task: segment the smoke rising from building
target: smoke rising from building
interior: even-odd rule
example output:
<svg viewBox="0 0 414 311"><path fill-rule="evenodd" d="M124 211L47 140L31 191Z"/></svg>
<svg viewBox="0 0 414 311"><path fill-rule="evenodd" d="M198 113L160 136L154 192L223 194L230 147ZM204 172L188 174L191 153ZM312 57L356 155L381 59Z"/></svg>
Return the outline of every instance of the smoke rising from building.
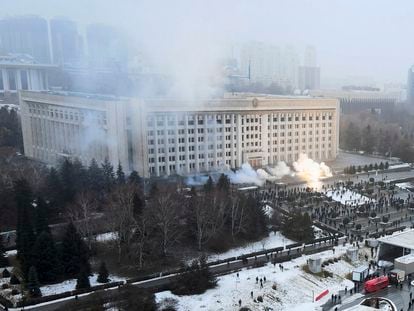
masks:
<svg viewBox="0 0 414 311"><path fill-rule="evenodd" d="M263 186L267 181L272 182L279 180L286 176L295 176L306 181L306 182L311 183L319 182L323 178L332 177L331 169L323 162L319 163L310 158L305 154L300 154L299 159L292 164L293 170L283 161L279 161L276 166L272 167L260 168L256 170L248 163L244 163L239 170L234 171L227 169L222 172L224 174L229 178L231 183L236 184L254 184L258 186ZM207 176L198 175L189 177L186 180L186 184L191 185L204 185L208 178Z"/></svg>

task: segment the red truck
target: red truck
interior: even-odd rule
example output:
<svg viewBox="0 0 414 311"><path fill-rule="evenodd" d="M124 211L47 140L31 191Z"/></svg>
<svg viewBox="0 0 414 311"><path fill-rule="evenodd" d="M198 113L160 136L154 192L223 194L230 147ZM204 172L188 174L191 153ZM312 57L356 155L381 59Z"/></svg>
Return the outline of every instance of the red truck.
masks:
<svg viewBox="0 0 414 311"><path fill-rule="evenodd" d="M385 288L388 287L389 283L389 278L386 276L381 276L367 281L365 282L364 287L365 291L368 293L374 292Z"/></svg>

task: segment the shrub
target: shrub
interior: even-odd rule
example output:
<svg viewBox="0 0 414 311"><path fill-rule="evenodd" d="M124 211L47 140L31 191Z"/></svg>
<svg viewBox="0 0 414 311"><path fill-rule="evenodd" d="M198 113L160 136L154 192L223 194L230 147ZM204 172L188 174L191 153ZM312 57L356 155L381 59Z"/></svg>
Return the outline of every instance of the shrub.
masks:
<svg viewBox="0 0 414 311"><path fill-rule="evenodd" d="M262 296L258 296L257 299L258 302L263 302L263 297Z"/></svg>
<svg viewBox="0 0 414 311"><path fill-rule="evenodd" d="M273 284L272 287L273 290L277 290L277 285L275 284Z"/></svg>
<svg viewBox="0 0 414 311"><path fill-rule="evenodd" d="M8 289L9 287L10 286L6 283L2 284L1 288L4 289Z"/></svg>
<svg viewBox="0 0 414 311"><path fill-rule="evenodd" d="M10 272L6 269L4 269L2 273L2 277L5 278L9 278L10 276Z"/></svg>
<svg viewBox="0 0 414 311"><path fill-rule="evenodd" d="M19 290L15 289L13 289L11 293L13 296L16 295L18 295L19 294Z"/></svg>
<svg viewBox="0 0 414 311"><path fill-rule="evenodd" d="M357 224L355 228L357 229L355 230L361 230L362 226L361 224Z"/></svg>
<svg viewBox="0 0 414 311"><path fill-rule="evenodd" d="M370 215L370 217L374 218L378 215L374 212L371 212Z"/></svg>
<svg viewBox="0 0 414 311"><path fill-rule="evenodd" d="M20 283L20 282L18 278L17 278L15 274L12 274L10 280L10 284L15 285L21 284Z"/></svg>
<svg viewBox="0 0 414 311"><path fill-rule="evenodd" d="M173 293L180 295L199 294L204 293L208 289L216 287L217 282L216 278L212 274L207 266L205 257L201 257L201 258L192 262L190 266L185 267L186 271L181 274L172 290Z"/></svg>
<svg viewBox="0 0 414 311"><path fill-rule="evenodd" d="M102 283L108 283L109 281L109 274L105 264L105 262L102 262L99 269L99 274L97 280L97 282Z"/></svg>

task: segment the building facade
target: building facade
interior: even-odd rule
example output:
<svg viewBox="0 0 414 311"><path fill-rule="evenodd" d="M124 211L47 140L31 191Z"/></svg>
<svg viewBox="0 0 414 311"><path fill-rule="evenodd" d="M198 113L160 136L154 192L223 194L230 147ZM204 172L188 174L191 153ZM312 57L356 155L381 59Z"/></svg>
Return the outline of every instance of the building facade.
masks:
<svg viewBox="0 0 414 311"><path fill-rule="evenodd" d="M256 98L252 97L228 98L196 102L172 100L156 100L120 99L105 97L68 96L60 94L30 92L24 91L20 93L21 115L25 154L30 157L53 164L63 157L71 157L78 158L87 165L93 157L100 163L107 157L113 164L121 163L127 171L137 170L141 176L188 175L218 170L224 167L237 168L247 162L256 167L275 165L278 161L293 162L303 153L318 161L332 160L336 157L338 148L339 104L336 99L269 97Z"/></svg>
<svg viewBox="0 0 414 311"><path fill-rule="evenodd" d="M400 98L400 93L387 93L379 91L353 91L331 90L313 90L309 93L314 97L329 98L337 98L340 102L341 112L346 114L357 113L368 110L374 110L381 112L388 111L394 109L398 102Z"/></svg>
<svg viewBox="0 0 414 311"><path fill-rule="evenodd" d="M18 90L27 90L40 91L47 90L49 86L48 75L51 70L55 70L58 68L52 65L35 63L32 59L21 55L9 55L5 56L0 56L0 94L9 93L17 93Z"/></svg>

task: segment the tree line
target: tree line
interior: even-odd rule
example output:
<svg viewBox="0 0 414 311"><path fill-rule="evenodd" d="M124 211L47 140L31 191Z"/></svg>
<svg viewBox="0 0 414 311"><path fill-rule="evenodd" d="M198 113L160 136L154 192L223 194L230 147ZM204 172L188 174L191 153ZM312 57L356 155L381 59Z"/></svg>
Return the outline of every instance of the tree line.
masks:
<svg viewBox="0 0 414 311"><path fill-rule="evenodd" d="M414 141L414 117L407 111L394 108L395 109L379 114L373 112L367 113L361 113L357 115L343 115L341 119L339 143L341 149L352 151L363 151L367 153L375 153L387 156L395 156L406 162L414 162L414 151L413 147Z"/></svg>
<svg viewBox="0 0 414 311"><path fill-rule="evenodd" d="M387 160L384 164L384 162L380 162L380 164L377 163L373 164L366 164L363 166L360 165L356 166L355 165L349 166L344 168L344 173L347 174L354 174L363 172L367 172L375 170L385 170L389 168L389 164Z"/></svg>
<svg viewBox="0 0 414 311"><path fill-rule="evenodd" d="M34 266L38 268L37 274L41 282L52 280L42 275L42 268L33 263L38 256L34 250L48 249L48 253L57 253L57 258L44 256L50 263L59 260L60 248L55 243L46 223L72 222L78 235L83 238L85 251L81 253L95 255L96 247L97 223L104 223L106 231L111 232L114 238L110 246L116 250L117 262L136 263L142 269L171 256L181 260L182 254L177 252L175 247L179 246L195 252L214 251L224 251L233 246L245 241L256 240L267 235L269 218L263 213L262 204L255 197L234 191L227 176L221 175L216 184L210 177L205 187L193 188L189 192L175 184L152 182L144 193L144 182L136 172L126 175L119 164L115 170L107 159L99 165L94 159L87 167L77 160L64 159L58 166L43 170L38 183L34 185L21 178L15 182L8 193L17 199L12 202L8 201L8 206L16 210L17 243L18 251L24 277L28 279L30 267ZM38 247L33 248L39 238ZM61 275L50 270L53 275ZM59 236L58 243L63 243Z"/></svg>
<svg viewBox="0 0 414 311"><path fill-rule="evenodd" d="M16 110L12 109L9 109L5 107L0 107L0 147L13 147L20 151L23 151L23 144L21 128L20 121L17 114Z"/></svg>

